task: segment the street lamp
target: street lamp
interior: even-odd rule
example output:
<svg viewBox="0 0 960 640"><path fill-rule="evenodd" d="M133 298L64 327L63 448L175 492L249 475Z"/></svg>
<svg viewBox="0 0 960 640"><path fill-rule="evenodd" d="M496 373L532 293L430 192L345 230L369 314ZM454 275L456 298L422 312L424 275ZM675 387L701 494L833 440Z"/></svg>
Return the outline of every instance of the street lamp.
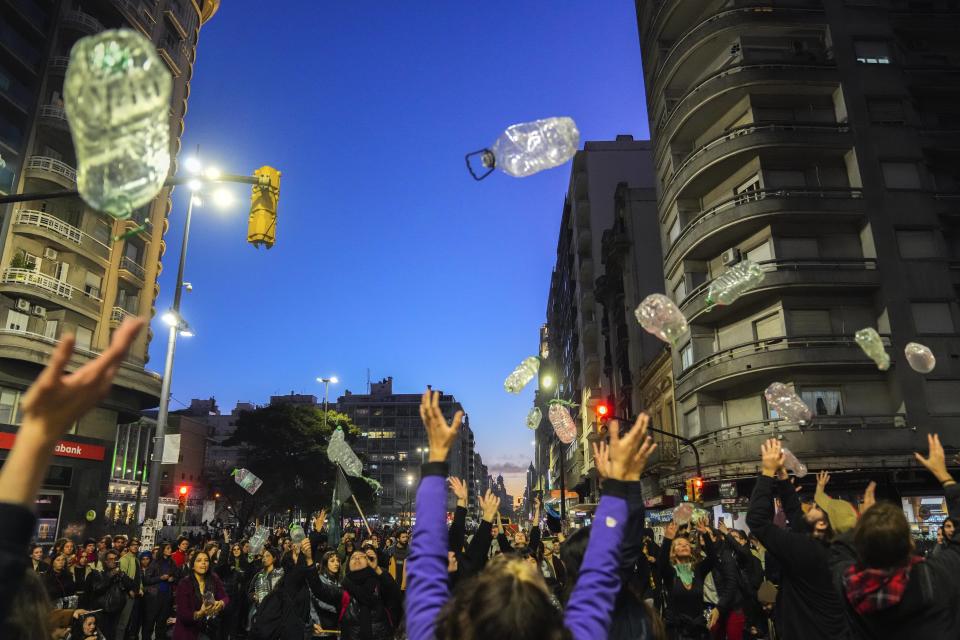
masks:
<svg viewBox="0 0 960 640"><path fill-rule="evenodd" d="M421 465L425 464L424 463L424 458L425 454L430 450L426 447L419 447L415 450L421 454Z"/></svg>
<svg viewBox="0 0 960 640"><path fill-rule="evenodd" d="M323 409L324 413L323 422L324 429L326 429L327 423L327 415L328 393L329 384L337 384L339 381L335 375L328 378L324 378L320 377L316 378L317 382L324 384Z"/></svg>

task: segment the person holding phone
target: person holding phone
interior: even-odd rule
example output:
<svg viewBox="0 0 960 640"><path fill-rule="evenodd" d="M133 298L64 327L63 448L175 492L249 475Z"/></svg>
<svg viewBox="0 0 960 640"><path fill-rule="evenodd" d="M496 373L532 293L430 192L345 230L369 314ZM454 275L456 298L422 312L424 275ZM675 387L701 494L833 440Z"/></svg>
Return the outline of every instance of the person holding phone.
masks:
<svg viewBox="0 0 960 640"><path fill-rule="evenodd" d="M176 620L173 633L173 640L212 640L219 637L219 615L230 601L220 577L210 571L210 559L206 552L200 551L194 556L190 565L190 573L178 583L175 596L176 608Z"/></svg>

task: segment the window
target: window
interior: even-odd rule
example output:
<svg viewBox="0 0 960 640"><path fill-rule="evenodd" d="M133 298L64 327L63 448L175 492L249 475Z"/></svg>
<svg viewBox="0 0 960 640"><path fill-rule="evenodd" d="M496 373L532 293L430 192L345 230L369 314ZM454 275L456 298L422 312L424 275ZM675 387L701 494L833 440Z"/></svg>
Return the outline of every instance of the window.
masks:
<svg viewBox="0 0 960 640"><path fill-rule="evenodd" d="M390 439L396 437L396 432L392 431L370 431L362 435L370 439Z"/></svg>
<svg viewBox="0 0 960 640"><path fill-rule="evenodd" d="M819 257L819 250L817 238L801 238L793 237L779 239L779 245L778 256L785 258L815 258Z"/></svg>
<svg viewBox="0 0 960 640"><path fill-rule="evenodd" d="M918 165L914 162L892 162L882 162L881 166L885 184L888 189L921 189L921 183Z"/></svg>
<svg viewBox="0 0 960 640"><path fill-rule="evenodd" d="M0 424L15 424L17 406L19 397L19 392L15 390L6 388L0 388Z"/></svg>
<svg viewBox="0 0 960 640"><path fill-rule="evenodd" d="M102 278L94 273L90 272L87 272L85 278L84 293L89 296L99 298Z"/></svg>
<svg viewBox="0 0 960 640"><path fill-rule="evenodd" d="M91 347L93 331L83 326L77 326L75 336L76 346L82 349L89 350Z"/></svg>
<svg viewBox="0 0 960 640"><path fill-rule="evenodd" d="M822 335L830 335L832 332L830 314L828 310L824 309L807 309L801 310L791 310L789 315L791 331L791 335L804 337Z"/></svg>
<svg viewBox="0 0 960 640"><path fill-rule="evenodd" d="M898 230L896 233L897 241L901 257L906 259L925 258L930 258L937 257L937 253L933 234L933 230Z"/></svg>
<svg viewBox="0 0 960 640"><path fill-rule="evenodd" d="M761 341L784 336L783 335L782 325L779 313L776 313L757 320L753 323L756 340Z"/></svg>
<svg viewBox="0 0 960 640"><path fill-rule="evenodd" d="M58 281L63 282L67 282L67 276L68 278L70 264L65 262L56 263L55 273L55 277Z"/></svg>
<svg viewBox="0 0 960 640"><path fill-rule="evenodd" d="M842 415L841 393L839 389L821 389L800 389L800 396L804 403L813 411L814 415L821 416Z"/></svg>
<svg viewBox="0 0 960 640"><path fill-rule="evenodd" d="M751 249L746 252L746 258L754 262L759 264L766 261L772 260L773 257L771 252L769 240L765 240L763 243Z"/></svg>
<svg viewBox="0 0 960 640"><path fill-rule="evenodd" d="M744 196L737 199L737 204L759 199L758 193L761 187L759 175L755 175L734 189L734 196Z"/></svg>
<svg viewBox="0 0 960 640"><path fill-rule="evenodd" d="M57 339L58 321L56 320L47 320L45 326L44 332L44 336L51 339Z"/></svg>
<svg viewBox="0 0 960 640"><path fill-rule="evenodd" d="M18 331L27 331L29 317L27 314L11 309L7 312L7 318L5 327L7 330Z"/></svg>
<svg viewBox="0 0 960 640"><path fill-rule="evenodd" d="M684 370L688 369L693 363L693 345L690 341L686 346L682 348L680 353L681 359L681 369Z"/></svg>
<svg viewBox="0 0 960 640"><path fill-rule="evenodd" d="M680 234L680 227L679 216L673 222L670 227L668 233L669 244L671 245L675 243Z"/></svg>
<svg viewBox="0 0 960 640"><path fill-rule="evenodd" d="M857 62L863 64L891 64L889 44L885 42L873 41L858 41L854 43Z"/></svg>
<svg viewBox="0 0 960 640"><path fill-rule="evenodd" d="M953 333L955 329L949 302L915 302L910 304L917 333L922 334L946 334Z"/></svg>
<svg viewBox="0 0 960 640"><path fill-rule="evenodd" d="M906 118L902 99L882 98L869 98L867 103L869 114L872 122L876 124L905 124Z"/></svg>
<svg viewBox="0 0 960 640"><path fill-rule="evenodd" d="M684 425L686 432L686 438L694 437L700 434L700 427L699 412L696 408L684 414Z"/></svg>

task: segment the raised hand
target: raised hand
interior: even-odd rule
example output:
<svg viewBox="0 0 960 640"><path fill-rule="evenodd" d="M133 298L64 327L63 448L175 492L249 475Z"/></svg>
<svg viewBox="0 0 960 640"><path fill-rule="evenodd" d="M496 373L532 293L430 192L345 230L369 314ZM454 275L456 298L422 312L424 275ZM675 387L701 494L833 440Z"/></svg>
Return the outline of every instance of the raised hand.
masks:
<svg viewBox="0 0 960 640"><path fill-rule="evenodd" d="M928 455L925 459L920 453L915 453L915 457L926 469L932 473L941 484L950 482L953 483L953 478L947 470L944 451L937 434L928 434Z"/></svg>
<svg viewBox="0 0 960 640"><path fill-rule="evenodd" d="M664 536L665 539L672 540L676 537L678 526L676 522L672 521L665 527Z"/></svg>
<svg viewBox="0 0 960 640"><path fill-rule="evenodd" d="M605 441L601 441L592 443L592 447L594 459L595 467L601 479L606 479L609 475L609 447Z"/></svg>
<svg viewBox="0 0 960 640"><path fill-rule="evenodd" d="M718 530L719 530L721 534L726 535L729 533L729 529L725 523L725 521L721 519L718 524Z"/></svg>
<svg viewBox="0 0 960 640"><path fill-rule="evenodd" d="M432 392L428 389L423 394L420 407L420 415L428 436L429 448L429 462L445 462L448 456L449 451L457 437L463 416L463 411L457 411L451 423L448 424L439 407L440 393L436 391Z"/></svg>
<svg viewBox="0 0 960 640"><path fill-rule="evenodd" d="M864 496L861 508L861 514L876 504L875 492L876 488L876 482L870 481L865 489Z"/></svg>
<svg viewBox="0 0 960 640"><path fill-rule="evenodd" d="M825 492L825 489L830 480L831 476L828 472L824 470L817 473L817 490Z"/></svg>
<svg viewBox="0 0 960 640"><path fill-rule="evenodd" d="M771 438L761 445L762 474L769 477L775 477L779 468L784 465L784 457L779 439Z"/></svg>
<svg viewBox="0 0 960 640"><path fill-rule="evenodd" d="M501 499L488 489L484 495L479 500L482 513L482 520L492 523L494 519L498 514Z"/></svg>
<svg viewBox="0 0 960 640"><path fill-rule="evenodd" d="M326 518L326 510L322 508L318 515L314 518L313 525L314 531L318 532L322 531Z"/></svg>
<svg viewBox="0 0 960 640"><path fill-rule="evenodd" d="M454 477L450 477L448 480L452 490L457 499L457 505L459 506L466 507L468 498L468 492L467 487L461 479Z"/></svg>
<svg viewBox="0 0 960 640"><path fill-rule="evenodd" d="M616 420L610 425L609 464L608 477L615 480L634 481L639 480L651 454L656 450L657 446L646 434L649 423L649 416L645 413L641 413L632 427L622 438L619 432L619 425Z"/></svg>

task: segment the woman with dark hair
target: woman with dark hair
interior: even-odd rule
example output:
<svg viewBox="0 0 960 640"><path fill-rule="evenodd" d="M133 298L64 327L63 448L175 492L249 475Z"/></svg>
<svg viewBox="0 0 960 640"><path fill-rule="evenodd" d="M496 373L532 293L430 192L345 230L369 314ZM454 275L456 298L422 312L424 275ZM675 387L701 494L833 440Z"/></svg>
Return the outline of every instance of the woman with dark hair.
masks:
<svg viewBox="0 0 960 640"><path fill-rule="evenodd" d="M41 580L54 607L60 609L77 609L77 604L75 596L77 588L72 572L67 568L67 557L61 553L53 559L51 571L41 574Z"/></svg>
<svg viewBox="0 0 960 640"><path fill-rule="evenodd" d="M217 574L223 582L227 593L230 599L223 616L223 632L226 637L235 637L240 633L246 623L246 600L245 595L249 579L250 563L246 556L242 554L242 546L238 541L230 546L229 552L221 555L222 559L216 570Z"/></svg>
<svg viewBox="0 0 960 640"><path fill-rule="evenodd" d="M83 614L75 619L70 631L64 640L106 640L104 634L99 630L97 618L95 614Z"/></svg>
<svg viewBox="0 0 960 640"><path fill-rule="evenodd" d="M189 567L191 572L178 583L176 591L176 621L173 633L173 640L213 640L218 637L219 629L218 615L224 610L229 598L219 577L210 571L210 559L206 552L202 551L196 553Z"/></svg>
<svg viewBox="0 0 960 640"><path fill-rule="evenodd" d="M42 546L38 544L34 544L30 546L29 555L32 569L36 573L45 573L50 570L50 565L44 560L44 551Z"/></svg>
<svg viewBox="0 0 960 640"><path fill-rule="evenodd" d="M160 546L160 554L149 566L144 573L143 579L144 587L156 596L148 599L145 604L144 621L144 629L154 629L154 634L158 640L166 637L167 619L172 615L175 584L179 572L173 557L173 545L169 542L163 542Z"/></svg>
<svg viewBox="0 0 960 640"><path fill-rule="evenodd" d="M339 607L318 598L314 593L311 593L311 623L313 627L314 637L333 637L340 634L336 631L339 627ZM334 588L340 585L342 572L339 558L336 551L327 551L322 556L317 568L317 579L329 588Z"/></svg>
<svg viewBox="0 0 960 640"><path fill-rule="evenodd" d="M275 547L265 546L260 555L260 565L261 569L252 579L249 587L250 605L250 620L256 618L258 608L276 588L284 576L284 571L279 565L280 553Z"/></svg>

